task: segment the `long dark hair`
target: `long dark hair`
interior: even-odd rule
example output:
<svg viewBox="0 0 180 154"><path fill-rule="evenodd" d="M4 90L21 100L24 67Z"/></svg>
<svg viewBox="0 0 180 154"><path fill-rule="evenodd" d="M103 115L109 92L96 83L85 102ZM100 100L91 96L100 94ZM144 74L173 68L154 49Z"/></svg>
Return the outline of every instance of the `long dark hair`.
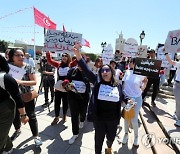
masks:
<svg viewBox="0 0 180 154"><path fill-rule="evenodd" d="M8 62L14 62L13 59L14 55L17 50L20 50L25 54L24 50L19 48L15 48L14 50L14 48L10 50L9 53L9 58Z"/></svg>
<svg viewBox="0 0 180 154"><path fill-rule="evenodd" d="M106 64L104 65L99 69L98 73L100 81L100 82L105 80L102 78L102 76L101 71L104 66L108 66L110 69L112 74L111 79L110 81L112 85L115 85L116 83L116 81L114 77L115 73L115 72L110 65Z"/></svg>
<svg viewBox="0 0 180 154"><path fill-rule="evenodd" d="M8 63L5 58L5 56L4 58L1 54L0 57L0 70L1 72L5 72L8 73L10 69Z"/></svg>

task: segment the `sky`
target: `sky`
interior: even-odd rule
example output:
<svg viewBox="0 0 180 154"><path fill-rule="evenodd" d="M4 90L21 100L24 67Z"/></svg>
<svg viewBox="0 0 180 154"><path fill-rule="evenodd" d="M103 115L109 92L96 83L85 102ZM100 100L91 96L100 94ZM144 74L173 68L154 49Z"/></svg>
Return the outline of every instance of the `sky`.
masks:
<svg viewBox="0 0 180 154"><path fill-rule="evenodd" d="M25 40L33 44L32 40L34 37L34 25L33 6L47 16L49 16L51 20L57 24L57 30L62 30L63 23L67 31L70 31L83 34L83 37L90 42L91 48L83 47L83 50L87 52L100 53L102 50L101 43L104 42L110 43L115 51L115 41L118 36L122 32L124 39L132 38L136 39L139 44L140 42L139 36L143 29L145 33L145 37L141 43L153 49L155 49L158 43L164 43L169 31L180 29L179 11L180 1L178 0L107 0L0 0L0 40L10 41L14 42L16 40ZM35 45L43 45L44 41L43 28L35 24ZM16 12L21 9L23 11Z"/></svg>

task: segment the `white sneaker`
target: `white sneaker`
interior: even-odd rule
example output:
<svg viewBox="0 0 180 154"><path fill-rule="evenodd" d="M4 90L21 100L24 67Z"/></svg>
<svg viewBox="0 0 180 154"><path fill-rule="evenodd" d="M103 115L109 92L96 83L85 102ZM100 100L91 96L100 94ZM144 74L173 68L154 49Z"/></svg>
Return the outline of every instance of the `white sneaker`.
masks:
<svg viewBox="0 0 180 154"><path fill-rule="evenodd" d="M135 135L134 140L133 146L138 147L139 145L138 135Z"/></svg>
<svg viewBox="0 0 180 154"><path fill-rule="evenodd" d="M3 151L3 153L1 154L11 154L13 151L13 147L12 149L8 151L9 152Z"/></svg>
<svg viewBox="0 0 180 154"><path fill-rule="evenodd" d="M84 127L84 122L80 122L79 125L79 127L80 129Z"/></svg>
<svg viewBox="0 0 180 154"><path fill-rule="evenodd" d="M70 138L72 139L69 139L69 144L73 144L77 138L78 136L79 135L74 135Z"/></svg>
<svg viewBox="0 0 180 154"><path fill-rule="evenodd" d="M41 141L40 137L36 137L35 139L34 137L35 146L41 146L42 144L42 139Z"/></svg>
<svg viewBox="0 0 180 154"><path fill-rule="evenodd" d="M128 133L125 133L122 141L122 144L126 144L128 140Z"/></svg>
<svg viewBox="0 0 180 154"><path fill-rule="evenodd" d="M177 120L175 124L174 125L178 127L180 127L180 120Z"/></svg>

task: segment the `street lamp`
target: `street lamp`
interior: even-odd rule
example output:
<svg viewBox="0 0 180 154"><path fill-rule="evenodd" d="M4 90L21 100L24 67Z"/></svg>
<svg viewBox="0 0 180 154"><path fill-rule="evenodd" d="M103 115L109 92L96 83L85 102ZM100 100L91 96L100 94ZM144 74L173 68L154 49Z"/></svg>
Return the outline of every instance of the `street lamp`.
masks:
<svg viewBox="0 0 180 154"><path fill-rule="evenodd" d="M145 37L145 35L144 31L142 31L139 37L140 37L140 47L142 45L142 41Z"/></svg>
<svg viewBox="0 0 180 154"><path fill-rule="evenodd" d="M105 48L107 44L106 42L102 42L101 45L102 49L103 47L102 54L104 50L104 46Z"/></svg>

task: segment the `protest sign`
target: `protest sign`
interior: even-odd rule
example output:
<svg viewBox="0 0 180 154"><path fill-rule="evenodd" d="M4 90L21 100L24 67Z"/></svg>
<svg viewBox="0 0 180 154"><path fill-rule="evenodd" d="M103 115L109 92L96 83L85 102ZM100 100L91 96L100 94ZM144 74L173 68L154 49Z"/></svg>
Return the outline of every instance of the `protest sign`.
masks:
<svg viewBox="0 0 180 154"><path fill-rule="evenodd" d="M164 47L165 45L165 52L170 53L175 53L180 52L180 30L176 30L172 31L169 31L166 41Z"/></svg>
<svg viewBox="0 0 180 154"><path fill-rule="evenodd" d="M159 74L161 66L161 61L159 60L144 58L135 58L135 61L134 72L132 73L140 75L147 76L154 78L158 78L159 76Z"/></svg>
<svg viewBox="0 0 180 154"><path fill-rule="evenodd" d="M161 60L162 62L161 67L165 67L168 68L172 66L167 60L166 56L164 54L164 50L163 52L164 46L163 46L157 49L157 60ZM172 60L173 54L173 53L169 53L168 55L169 55Z"/></svg>
<svg viewBox="0 0 180 154"><path fill-rule="evenodd" d="M126 40L124 44L123 58L124 57L136 57L136 56L138 49L138 44L136 40L132 38L130 38Z"/></svg>
<svg viewBox="0 0 180 154"><path fill-rule="evenodd" d="M146 58L147 56L147 45L140 45L142 46L138 46L138 50L135 56L135 57Z"/></svg>
<svg viewBox="0 0 180 154"><path fill-rule="evenodd" d="M103 64L109 64L112 59L114 58L113 51L113 49L111 45L112 44L108 44L108 46L103 48L102 58L103 62Z"/></svg>
<svg viewBox="0 0 180 154"><path fill-rule="evenodd" d="M82 35L83 34L69 32L65 32L58 30L48 30L45 36L44 46L43 50L46 51L64 52L71 53L73 47L76 41L80 41L81 43Z"/></svg>
<svg viewBox="0 0 180 154"><path fill-rule="evenodd" d="M26 72L25 69L17 67L13 65L9 64L10 70L8 74L10 75L15 79L22 80L23 77Z"/></svg>

